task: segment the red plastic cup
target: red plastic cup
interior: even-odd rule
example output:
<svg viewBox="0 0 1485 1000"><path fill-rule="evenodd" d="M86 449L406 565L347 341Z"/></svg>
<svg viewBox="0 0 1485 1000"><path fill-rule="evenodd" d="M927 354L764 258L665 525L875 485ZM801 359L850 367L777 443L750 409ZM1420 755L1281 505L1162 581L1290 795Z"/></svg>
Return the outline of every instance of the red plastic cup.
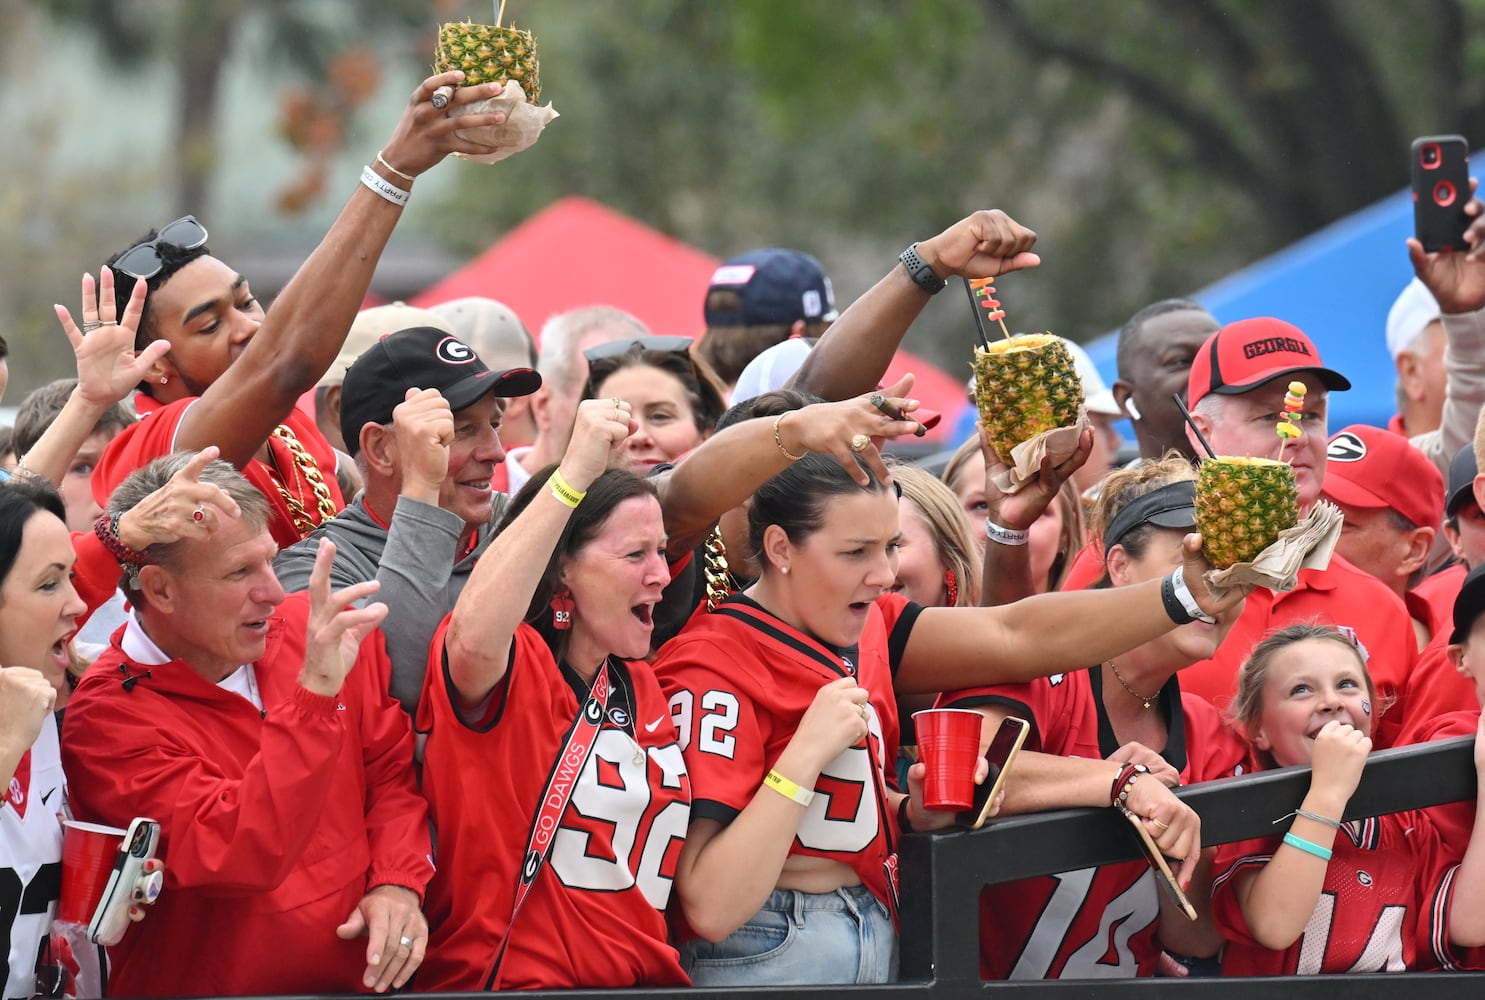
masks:
<svg viewBox="0 0 1485 1000"><path fill-rule="evenodd" d="M923 793L924 807L931 810L956 811L970 808L973 803L974 781L976 761L980 754L980 740L983 715L977 711L958 709L930 709L913 713L920 758L926 769Z"/></svg>
<svg viewBox="0 0 1485 1000"><path fill-rule="evenodd" d="M118 853L127 831L117 828L69 820L64 823L61 894L57 914L57 920L85 925L89 924L104 893Z"/></svg>

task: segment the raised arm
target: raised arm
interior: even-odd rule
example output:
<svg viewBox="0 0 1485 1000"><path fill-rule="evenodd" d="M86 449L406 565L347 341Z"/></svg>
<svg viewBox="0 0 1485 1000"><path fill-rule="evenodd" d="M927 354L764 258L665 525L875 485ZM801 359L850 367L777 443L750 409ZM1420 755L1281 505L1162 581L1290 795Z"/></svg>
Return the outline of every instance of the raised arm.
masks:
<svg viewBox="0 0 1485 1000"><path fill-rule="evenodd" d="M932 296L910 277L904 266L898 264L840 315L810 353L789 386L833 401L872 391L879 383L907 331ZM957 275L969 278L994 277L1007 272L1035 266L1041 262L1031 250L1037 235L997 209L978 211L934 237L917 243L917 255L943 280Z"/></svg>
<svg viewBox="0 0 1485 1000"><path fill-rule="evenodd" d="M1413 443L1431 459L1448 481L1449 463L1456 452L1473 440L1476 418L1485 404L1485 229L1485 204L1473 196L1463 210L1474 219L1463 237L1472 247L1467 253L1441 252L1427 253L1416 238L1407 239L1408 254L1417 276L1437 300L1447 340L1445 353L1446 387L1441 426L1436 430L1412 438Z"/></svg>
<svg viewBox="0 0 1485 1000"><path fill-rule="evenodd" d="M217 443L224 459L241 468L251 459L305 391L309 390L331 365L368 290L374 270L403 207L360 182L322 242L285 287L239 359L203 393L202 405L191 406L181 419L176 438L176 448L193 449ZM429 77L415 90L394 133L380 154L397 172L374 160L369 168L391 187L408 192L413 183L401 174L417 177L453 152L488 153L490 148L460 139L454 131L504 122L503 112L452 119L429 102L435 88L463 79L461 70ZM457 89L453 106L488 98L501 89L496 83Z"/></svg>
<svg viewBox="0 0 1485 1000"><path fill-rule="evenodd" d="M506 674L514 633L522 621L573 508L559 498L553 490L543 489L495 538L477 564L454 607L445 640L451 678L466 706L482 703ZM618 400L583 400L578 409L573 434L558 471L569 488L582 494L603 473L616 446L628 436L631 426L629 405Z"/></svg>
<svg viewBox="0 0 1485 1000"><path fill-rule="evenodd" d="M980 605L986 607L1007 605L1038 593L1037 582L1032 579L1028 546L1025 541L1015 542L1016 535L1025 536L1051 503L1055 502L1064 482L1085 463L1092 449L1093 428L1085 429L1073 454L1061 464L1053 466L1051 454L1046 455L1035 480L1015 494L1005 494L996 486L995 477L1009 468L995 456L981 424L976 424L985 463L985 493L988 522L1006 530L999 533L987 527Z"/></svg>
<svg viewBox="0 0 1485 1000"><path fill-rule="evenodd" d="M21 459L26 471L60 485L75 455L93 432L97 422L110 407L129 396L151 364L171 347L161 340L150 344L136 356L133 347L145 293L145 281L136 281L123 315L117 318L113 273L105 266L96 283L91 275L82 275L82 330L65 307L55 304L54 309L75 353L78 383L61 410L36 443Z"/></svg>
<svg viewBox="0 0 1485 1000"><path fill-rule="evenodd" d="M689 551L702 541L721 515L746 501L758 487L808 452L833 455L863 486L868 478L855 460L858 454L876 476L884 480L890 478L877 447L882 439L910 433L917 427L913 422L893 420L864 395L834 403L814 404L776 418L758 418L735 425L711 437L691 453L658 485L671 554ZM881 393L885 404L911 412L919 404L906 396L912 385L912 376L907 376ZM857 452L851 447L858 435L865 435L872 442Z"/></svg>
<svg viewBox="0 0 1485 1000"><path fill-rule="evenodd" d="M1164 579L1099 591L1078 591L1038 595L1008 606L988 608L931 608L921 611L908 640L893 683L897 693L925 693L991 684L1018 682L1088 667L1136 647L1174 628L1177 623L1167 612L1162 594ZM1185 536L1183 575L1192 597L1205 613L1229 620L1242 605L1243 595L1234 592L1217 601L1200 581L1208 566L1200 553L1200 535Z"/></svg>

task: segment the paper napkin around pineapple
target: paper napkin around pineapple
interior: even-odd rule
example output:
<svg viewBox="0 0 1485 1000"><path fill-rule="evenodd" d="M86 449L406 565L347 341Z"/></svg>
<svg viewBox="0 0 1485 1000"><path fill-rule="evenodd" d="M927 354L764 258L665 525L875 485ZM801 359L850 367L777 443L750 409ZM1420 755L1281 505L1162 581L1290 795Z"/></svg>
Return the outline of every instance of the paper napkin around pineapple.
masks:
<svg viewBox="0 0 1485 1000"><path fill-rule="evenodd" d="M1326 569L1341 532L1343 518L1339 508L1322 499L1315 504L1310 513L1293 527L1283 530L1273 543L1261 551L1253 561L1237 563L1223 569L1208 571L1202 579L1213 596L1221 599L1229 588L1247 589L1257 585L1278 592L1291 592L1297 584L1297 573L1303 569Z"/></svg>
<svg viewBox="0 0 1485 1000"><path fill-rule="evenodd" d="M545 125L559 116L550 103L539 108L527 102L524 91L516 81L510 79L501 95L451 109L448 114L454 117L503 111L508 115L503 125L456 130L461 139L499 148L490 154L475 154L455 153L458 157L480 163L495 163L532 146L537 140Z"/></svg>
<svg viewBox="0 0 1485 1000"><path fill-rule="evenodd" d="M992 481L1001 492L1008 495L1018 493L1037 477L1045 457L1050 454L1054 465L1061 464L1076 451L1080 436L1090 425L1085 409L1080 407L1077 423L1043 432L1014 447L1011 452L1012 464L1008 469L993 476Z"/></svg>

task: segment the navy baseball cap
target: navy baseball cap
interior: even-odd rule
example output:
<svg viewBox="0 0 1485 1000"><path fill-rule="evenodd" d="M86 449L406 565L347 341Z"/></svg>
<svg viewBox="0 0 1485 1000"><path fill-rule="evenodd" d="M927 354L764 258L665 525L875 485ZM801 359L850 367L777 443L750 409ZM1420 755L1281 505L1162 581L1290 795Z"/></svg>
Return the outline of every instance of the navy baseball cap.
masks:
<svg viewBox="0 0 1485 1000"><path fill-rule="evenodd" d="M361 354L345 373L339 422L348 452L353 458L359 449L360 431L366 423L389 424L395 407L404 401L408 388L437 389L456 413L489 394L505 397L530 395L542 385L541 375L531 368L516 368L493 372L483 363L473 349L447 331L431 327L414 327L386 335Z"/></svg>
<svg viewBox="0 0 1485 1000"><path fill-rule="evenodd" d="M808 254L786 249L769 248L752 251L730 258L712 274L707 294L721 290L736 291L742 300L739 309L705 309L705 322L708 327L788 325L800 319L808 323L834 320L837 315L830 280L817 260Z"/></svg>

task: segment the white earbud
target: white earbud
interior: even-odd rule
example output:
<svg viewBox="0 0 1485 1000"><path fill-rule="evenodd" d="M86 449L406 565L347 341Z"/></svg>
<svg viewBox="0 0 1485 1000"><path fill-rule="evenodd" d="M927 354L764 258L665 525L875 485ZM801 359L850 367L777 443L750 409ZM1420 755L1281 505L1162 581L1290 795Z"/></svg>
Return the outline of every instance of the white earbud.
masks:
<svg viewBox="0 0 1485 1000"><path fill-rule="evenodd" d="M1124 408L1129 418L1133 421L1138 421L1143 418L1132 396L1124 402Z"/></svg>

